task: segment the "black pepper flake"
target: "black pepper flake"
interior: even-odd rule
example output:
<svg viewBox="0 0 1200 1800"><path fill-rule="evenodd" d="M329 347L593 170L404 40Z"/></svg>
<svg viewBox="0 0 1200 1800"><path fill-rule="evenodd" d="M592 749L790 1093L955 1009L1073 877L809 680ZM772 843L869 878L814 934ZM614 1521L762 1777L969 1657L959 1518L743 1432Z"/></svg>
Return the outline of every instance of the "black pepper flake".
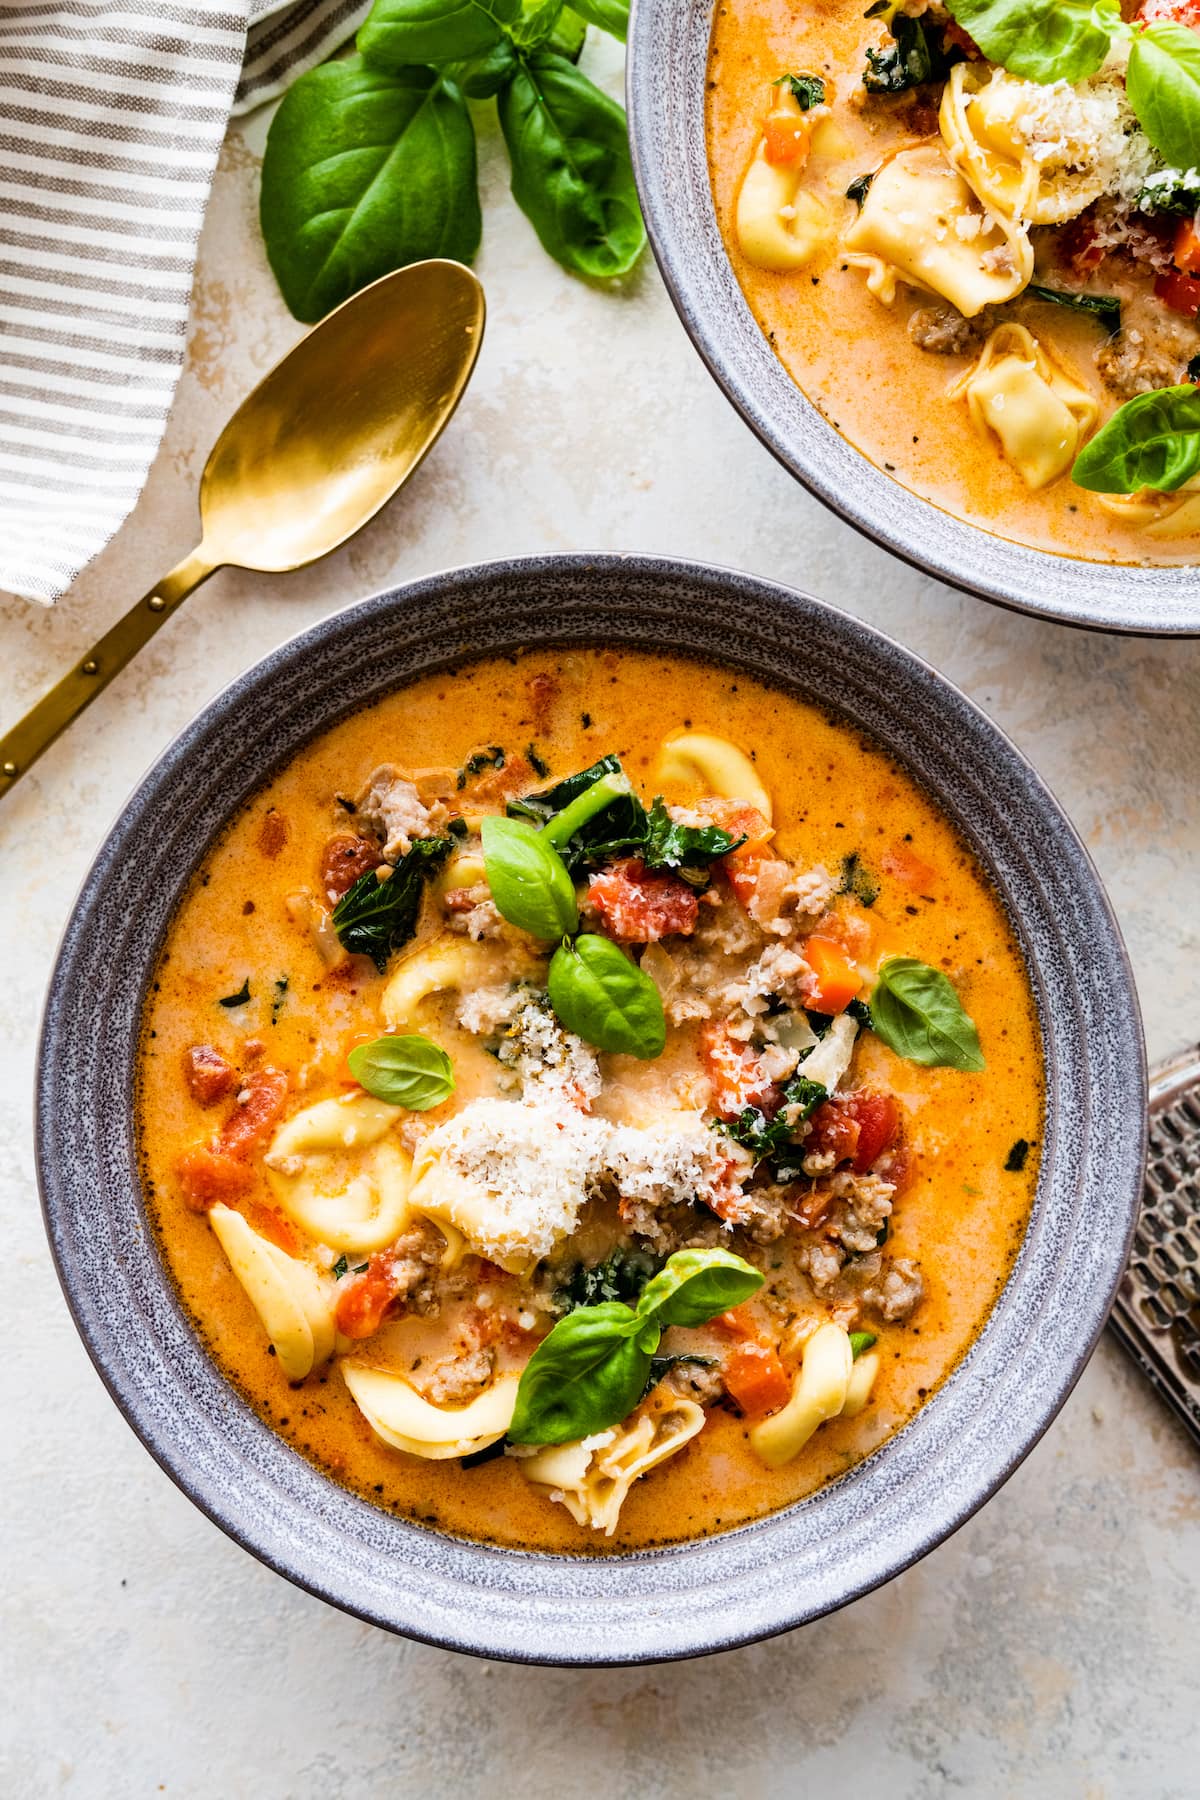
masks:
<svg viewBox="0 0 1200 1800"><path fill-rule="evenodd" d="M1008 1172L1023 1172L1031 1146L1029 1141L1020 1138L1012 1145L1004 1164L1004 1169Z"/></svg>

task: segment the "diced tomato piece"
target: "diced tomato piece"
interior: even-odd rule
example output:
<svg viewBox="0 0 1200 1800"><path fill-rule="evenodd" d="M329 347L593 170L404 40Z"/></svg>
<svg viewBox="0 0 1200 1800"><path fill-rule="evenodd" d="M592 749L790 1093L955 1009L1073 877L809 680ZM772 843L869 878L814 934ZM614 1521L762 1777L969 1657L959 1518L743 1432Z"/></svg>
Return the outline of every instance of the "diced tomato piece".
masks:
<svg viewBox="0 0 1200 1800"><path fill-rule="evenodd" d="M184 1151L178 1159L176 1170L186 1202L194 1210L202 1212L219 1202L227 1202L244 1195L253 1184L253 1174L245 1162L213 1146L197 1144Z"/></svg>
<svg viewBox="0 0 1200 1800"><path fill-rule="evenodd" d="M981 59L982 53L975 41L965 29L955 19L950 19L943 28L943 41L946 49L957 48L962 49L969 60Z"/></svg>
<svg viewBox="0 0 1200 1800"><path fill-rule="evenodd" d="M240 1208L253 1230L291 1256L302 1256L304 1249L303 1239L286 1217L273 1206L251 1199Z"/></svg>
<svg viewBox="0 0 1200 1800"><path fill-rule="evenodd" d="M1144 0L1137 14L1138 21L1143 24L1160 22L1177 23L1196 31L1200 31L1200 0Z"/></svg>
<svg viewBox="0 0 1200 1800"><path fill-rule="evenodd" d="M803 954L813 973L812 1006L818 1010L832 1014L843 1012L863 983L858 970L840 945L831 938L814 935L803 941Z"/></svg>
<svg viewBox="0 0 1200 1800"><path fill-rule="evenodd" d="M382 859L378 843L358 835L350 834L339 834L328 840L322 853L320 872L321 887L326 900L337 901L365 873L380 866Z"/></svg>
<svg viewBox="0 0 1200 1800"><path fill-rule="evenodd" d="M345 1336L354 1339L364 1339L373 1335L380 1327L396 1296L397 1291L393 1258L387 1251L371 1255L366 1271L349 1283L339 1296L336 1309L336 1327Z"/></svg>
<svg viewBox="0 0 1200 1800"><path fill-rule="evenodd" d="M941 879L933 867L915 854L907 845L902 843L891 846L881 857L881 866L884 872L912 890L930 895Z"/></svg>
<svg viewBox="0 0 1200 1800"><path fill-rule="evenodd" d="M1176 230L1173 246L1173 255L1175 264L1178 269L1192 276L1200 275L1200 235L1192 218L1185 218L1180 220Z"/></svg>
<svg viewBox="0 0 1200 1800"><path fill-rule="evenodd" d="M694 931L698 916L698 900L695 891L679 877L668 872L649 872L640 858L624 859L590 878L588 897L612 936L621 942L650 943L670 934L687 935Z"/></svg>
<svg viewBox="0 0 1200 1800"><path fill-rule="evenodd" d="M811 125L802 115L790 110L768 113L763 126L765 160L774 166L802 167L807 162L811 143Z"/></svg>
<svg viewBox="0 0 1200 1800"><path fill-rule="evenodd" d="M288 1076L280 1070L267 1067L247 1075L239 1094L237 1106L223 1126L218 1143L219 1150L229 1156L247 1158L258 1148L272 1130L282 1111L288 1091Z"/></svg>
<svg viewBox="0 0 1200 1800"><path fill-rule="evenodd" d="M892 1095L877 1090L861 1089L824 1102L813 1112L810 1133L805 1143L805 1150L833 1153L838 1163L850 1161L855 1173L865 1173L893 1142L900 1127L900 1108Z"/></svg>
<svg viewBox="0 0 1200 1800"><path fill-rule="evenodd" d="M230 1092L237 1078L235 1070L225 1057L211 1045L201 1044L188 1047L184 1055L184 1070L186 1083L192 1098L205 1107Z"/></svg>
<svg viewBox="0 0 1200 1800"><path fill-rule="evenodd" d="M708 799L699 803L697 809L710 815L721 829L736 837L743 837L746 841L720 860L719 867L723 870L742 906L748 906L755 894L763 862L771 858L770 847L773 830L766 818L755 808L747 803Z"/></svg>
<svg viewBox="0 0 1200 1800"><path fill-rule="evenodd" d="M1197 277L1177 269L1173 269L1157 277L1154 284L1155 295L1170 309L1188 317L1195 317L1200 308L1200 281Z"/></svg>
<svg viewBox="0 0 1200 1800"><path fill-rule="evenodd" d="M711 1083L713 1109L724 1120L733 1120L748 1106L758 1107L770 1116L777 1110L781 1095L779 1087L765 1076L753 1052L733 1038L724 1024L709 1022L702 1026L700 1034L700 1054Z"/></svg>
<svg viewBox="0 0 1200 1800"><path fill-rule="evenodd" d="M722 1372L726 1388L743 1412L752 1416L772 1412L784 1406L791 1397L792 1383L787 1371L775 1350L768 1345L746 1342L731 1349L723 1361Z"/></svg>

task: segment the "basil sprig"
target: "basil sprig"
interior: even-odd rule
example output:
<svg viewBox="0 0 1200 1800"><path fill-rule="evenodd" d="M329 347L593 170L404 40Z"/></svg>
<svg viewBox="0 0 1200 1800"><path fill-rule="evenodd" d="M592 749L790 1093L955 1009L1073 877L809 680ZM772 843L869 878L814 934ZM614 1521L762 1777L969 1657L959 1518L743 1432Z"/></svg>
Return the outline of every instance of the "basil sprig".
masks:
<svg viewBox="0 0 1200 1800"><path fill-rule="evenodd" d="M556 949L548 974L548 995L555 1013L567 1028L602 1050L630 1054L645 1061L658 1057L665 1047L665 1018L661 996L655 983L612 940L596 934L584 934Z"/></svg>
<svg viewBox="0 0 1200 1800"><path fill-rule="evenodd" d="M976 1027L964 1009L954 987L945 974L911 957L890 957L881 966L870 1004L873 1032L903 1058L928 1067L949 1067L965 1072L980 1072L986 1067Z"/></svg>
<svg viewBox="0 0 1200 1800"><path fill-rule="evenodd" d="M642 1291L635 1308L616 1300L578 1308L558 1322L536 1350L522 1373L508 1439L517 1444L556 1444L583 1438L623 1421L641 1401L664 1330L671 1326L694 1327L747 1299L762 1285L763 1275L739 1257L720 1249L677 1251Z"/></svg>
<svg viewBox="0 0 1200 1800"><path fill-rule="evenodd" d="M987 58L1013 73L1044 85L1059 79L1074 83L1094 74L1102 65L1122 24L1116 0L946 0L948 12L979 46Z"/></svg>
<svg viewBox="0 0 1200 1800"><path fill-rule="evenodd" d="M370 956L381 974L385 971L390 954L409 940L415 931L425 884L453 848L454 839L448 836L415 840L406 856L382 880L378 871L370 870L363 874L338 902L331 917L338 939L348 952Z"/></svg>
<svg viewBox="0 0 1200 1800"><path fill-rule="evenodd" d="M489 815L482 822L482 842L486 876L495 905L506 920L535 937L550 940L575 931L578 923L578 910L573 882L552 843L523 820Z"/></svg>
<svg viewBox="0 0 1200 1800"><path fill-rule="evenodd" d="M542 823L572 875L623 855L637 855L650 870L671 870L696 887L708 885L712 864L746 840L715 827L676 824L659 796L648 811L636 796L617 756L610 754L584 770L539 793L523 796L508 802L508 814Z"/></svg>
<svg viewBox="0 0 1200 1800"><path fill-rule="evenodd" d="M512 191L546 247L566 268L590 277L619 277L633 266L645 244L622 108L576 68L588 21L623 38L628 19L627 0L586 0L575 10L557 0L376 0L357 37L357 55L310 70L291 85L269 130L264 159L260 215L267 255L290 310L308 323L389 270L432 256L472 261L482 238L474 124L464 99L496 98L512 165Z"/></svg>
<svg viewBox="0 0 1200 1800"><path fill-rule="evenodd" d="M456 1089L451 1058L441 1047L422 1035L409 1035L386 1035L369 1044L359 1045L350 1051L347 1060L351 1072L362 1087L375 1098L414 1111L427 1111L443 1102Z"/></svg>
<svg viewBox="0 0 1200 1800"><path fill-rule="evenodd" d="M1072 469L1072 481L1087 490L1104 493L1132 494L1144 489L1174 492L1200 472L1200 390L1192 382L1139 394L1120 407L1082 450Z"/></svg>

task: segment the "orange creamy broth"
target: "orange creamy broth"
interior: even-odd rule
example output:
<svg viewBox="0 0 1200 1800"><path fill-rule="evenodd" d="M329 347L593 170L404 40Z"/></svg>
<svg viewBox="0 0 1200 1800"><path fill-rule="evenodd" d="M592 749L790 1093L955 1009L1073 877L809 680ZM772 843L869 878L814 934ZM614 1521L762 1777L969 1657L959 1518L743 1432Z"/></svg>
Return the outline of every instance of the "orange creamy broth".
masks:
<svg viewBox="0 0 1200 1800"><path fill-rule="evenodd" d="M1015 1139L1041 1137L1040 1037L1022 963L995 893L947 820L898 766L842 724L750 680L694 664L623 651L530 654L423 680L353 716L312 744L242 809L188 888L158 964L145 1019L138 1112L148 1191L163 1253L184 1305L223 1371L274 1429L336 1479L402 1515L472 1537L552 1551L619 1550L706 1534L775 1510L834 1478L890 1435L948 1372L978 1332L1019 1248L1036 1180L1036 1150L1018 1175L1002 1167ZM981 1077L912 1066L867 1034L856 1052L853 1077L891 1087L902 1104L917 1175L898 1197L888 1249L919 1261L927 1294L907 1324L877 1326L883 1367L865 1413L824 1426L790 1467L768 1471L749 1452L746 1421L718 1408L695 1441L632 1488L612 1540L586 1530L528 1486L507 1458L473 1468L412 1458L376 1442L335 1368L290 1387L206 1220L185 1206L172 1170L181 1149L212 1131L215 1117L188 1098L180 1066L187 1045L211 1041L236 1061L244 1037L266 1040L265 1061L304 1076L303 1103L339 1091L346 1043L376 1033L380 979L356 961L353 983L327 978L308 934L290 920L286 896L313 884L321 849L336 824L335 793L354 793L383 757L414 768L460 764L482 741L522 748L532 740L558 776L616 749L646 796L663 731L686 724L718 731L750 751L773 799L782 854L834 866L853 849L875 866L896 846L937 872L914 889L886 876L872 912L872 953L906 952L949 970L978 1026L989 1066ZM693 1040L680 1028L656 1064L603 1056L604 1112L647 1114L696 1079ZM456 1057L457 1103L483 1089L490 1057ZM554 675L558 694L548 711L532 711L527 683L538 673ZM215 1004L249 976L253 996L242 1017ZM728 1349L728 1338L688 1333L687 1349ZM276 1024L270 1023L274 983L286 973L289 987Z"/></svg>
<svg viewBox="0 0 1200 1800"><path fill-rule="evenodd" d="M877 21L864 20L864 0L725 0L715 12L708 80L708 146L715 207L728 254L752 312L788 372L830 423L876 465L937 507L1006 538L1053 552L1094 560L1140 563L1194 562L1200 552L1200 537L1156 544L1107 513L1094 496L1063 478L1032 492L992 439L976 432L964 401L947 399L947 390L978 354L944 355L921 350L907 335L908 317L936 300L900 283L890 309L869 293L863 273L827 249L794 274L773 273L755 267L741 254L733 224L737 193L759 136L772 81L785 70L813 72L825 78L841 140L832 150L815 142L805 182L843 211L843 226L855 217L854 201L842 198L851 179L878 166L889 151L918 142L904 124L904 109L873 102L861 108L864 48L885 41ZM1097 322L1030 299L1007 310L1066 356L1074 373L1099 401L1101 424L1118 405L1092 363L1105 332ZM1147 284L1119 281L1108 290L1141 288Z"/></svg>

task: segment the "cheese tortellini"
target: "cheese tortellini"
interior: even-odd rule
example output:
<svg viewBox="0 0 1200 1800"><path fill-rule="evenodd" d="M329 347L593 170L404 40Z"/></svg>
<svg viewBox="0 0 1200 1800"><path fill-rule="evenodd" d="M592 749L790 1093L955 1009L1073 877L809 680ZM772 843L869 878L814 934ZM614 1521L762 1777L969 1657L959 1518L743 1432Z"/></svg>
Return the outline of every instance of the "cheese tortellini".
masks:
<svg viewBox="0 0 1200 1800"><path fill-rule="evenodd" d="M724 798L743 800L752 805L770 822L772 818L772 802L746 753L727 740L710 734L681 732L666 740L661 749L658 766L658 777L661 781L700 785L709 793Z"/></svg>
<svg viewBox="0 0 1200 1800"><path fill-rule="evenodd" d="M1046 348L1023 326L1011 323L995 328L975 363L949 390L951 398L964 397L977 430L995 433L1005 455L1031 490L1045 487L1071 467L1080 448L1098 421L1099 405L1060 356Z"/></svg>
<svg viewBox="0 0 1200 1800"><path fill-rule="evenodd" d="M1200 477L1196 477L1172 493L1148 489L1130 496L1096 493L1093 497L1102 508L1120 521L1141 531L1146 536L1159 541L1187 537L1200 533Z"/></svg>
<svg viewBox="0 0 1200 1800"><path fill-rule="evenodd" d="M1043 102L1045 88L998 69L983 72L973 63L961 62L952 69L942 97L939 122L948 159L991 213L1034 225L1050 225L1074 218L1105 191L1106 172L1091 145L1064 132L1060 123L1051 156L1049 145L1040 145L1036 156L1021 126Z"/></svg>
<svg viewBox="0 0 1200 1800"><path fill-rule="evenodd" d="M754 1453L769 1467L780 1468L794 1459L824 1422L839 1415L852 1417L866 1406L879 1365L878 1355L865 1356L855 1365L848 1334L839 1324L827 1323L820 1326L807 1341L790 1400L781 1410L752 1427L748 1436Z"/></svg>
<svg viewBox="0 0 1200 1800"><path fill-rule="evenodd" d="M515 1409L519 1375L503 1374L465 1407L440 1407L426 1400L401 1375L352 1359L343 1359L339 1365L350 1393L376 1435L389 1446L429 1460L447 1460L477 1453L499 1440L507 1430Z"/></svg>
<svg viewBox="0 0 1200 1800"><path fill-rule="evenodd" d="M548 1447L519 1458L518 1467L531 1484L565 1505L577 1523L612 1535L625 1500L634 1482L683 1448L702 1429L705 1419L704 1409L694 1401L682 1398L659 1404L649 1403L622 1424L586 1439Z"/></svg>
<svg viewBox="0 0 1200 1800"><path fill-rule="evenodd" d="M440 992L467 992L504 980L512 955L494 944L472 942L446 933L401 960L385 989L381 1001L381 1013L387 1031L399 1034L420 1031L417 1014L423 1002Z"/></svg>
<svg viewBox="0 0 1200 1800"><path fill-rule="evenodd" d="M790 272L805 266L823 247L834 242L835 223L826 204L803 185L807 149L793 161L775 163L768 156L768 136L761 135L737 196L734 226L742 253L755 266L774 272ZM774 89L768 124L784 128L794 119L796 132L807 139L810 121L786 86Z"/></svg>
<svg viewBox="0 0 1200 1800"><path fill-rule="evenodd" d="M887 305L893 303L898 280L948 299L967 318L976 316L985 306L1010 300L1030 282L1034 266L1033 249L1022 225L985 211L962 176L949 163L940 145L924 145L893 154L873 177L858 217L842 239L849 262L866 270L868 289Z"/></svg>
<svg viewBox="0 0 1200 1800"><path fill-rule="evenodd" d="M279 1363L290 1381L302 1381L315 1367L332 1357L336 1336L335 1314L336 1290L332 1280L255 1232L241 1214L219 1203L211 1208L207 1216L235 1275L253 1305L276 1352Z"/></svg>
<svg viewBox="0 0 1200 1800"><path fill-rule="evenodd" d="M336 1250L355 1255L380 1250L397 1239L408 1219L411 1158L389 1135L404 1115L404 1110L361 1092L318 1102L300 1111L278 1128L264 1162L271 1187L281 1209L307 1236Z"/></svg>

